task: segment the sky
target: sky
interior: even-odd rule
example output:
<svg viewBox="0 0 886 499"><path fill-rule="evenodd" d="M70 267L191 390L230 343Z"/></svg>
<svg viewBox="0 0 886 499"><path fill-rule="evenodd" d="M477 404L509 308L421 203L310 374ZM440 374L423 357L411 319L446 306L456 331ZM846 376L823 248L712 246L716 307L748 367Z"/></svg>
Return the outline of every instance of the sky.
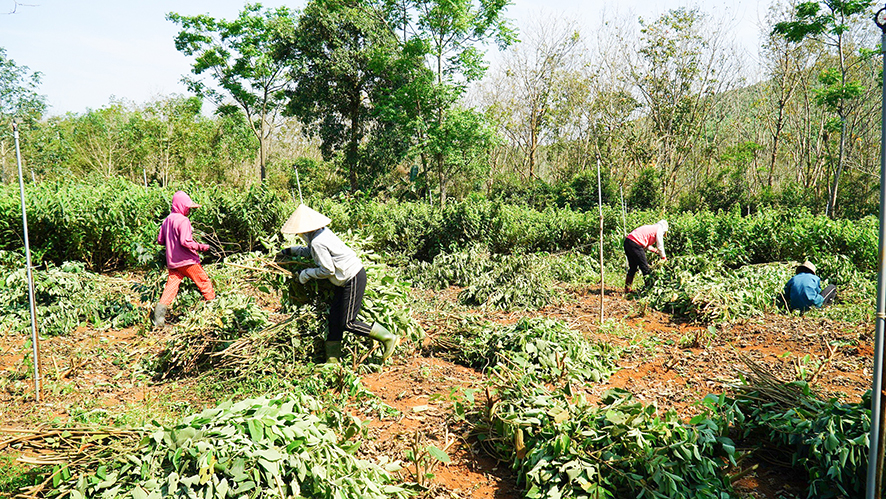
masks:
<svg viewBox="0 0 886 499"><path fill-rule="evenodd" d="M38 91L46 97L49 107L48 114L82 113L108 105L112 98L143 104L160 96L187 92L179 79L190 72L191 59L176 51L173 41L179 27L165 18L171 11L188 16L206 14L225 19L235 18L245 2L241 0L17 0L0 0L0 46L16 64L42 73L42 82ZM586 30L598 26L601 18L622 15L654 19L671 8L697 7L719 19L726 18L731 29L723 35L733 37L751 59L756 57L761 22L768 8L769 0L658 0L654 2L635 0L513 0L506 13L519 30L537 16L567 16L578 21ZM294 9L302 8L307 0L263 0L261 4L267 7L286 5Z"/></svg>

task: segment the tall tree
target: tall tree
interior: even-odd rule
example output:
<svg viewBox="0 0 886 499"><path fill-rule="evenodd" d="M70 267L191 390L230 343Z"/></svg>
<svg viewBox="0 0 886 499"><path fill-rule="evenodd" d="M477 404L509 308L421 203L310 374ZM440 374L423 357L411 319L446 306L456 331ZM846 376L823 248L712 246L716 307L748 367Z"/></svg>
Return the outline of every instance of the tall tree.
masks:
<svg viewBox="0 0 886 499"><path fill-rule="evenodd" d="M852 24L869 10L872 4L872 0L827 0L822 2L804 2L796 5L795 20L779 22L775 26L773 32L782 36L790 42L797 43L809 38L813 39L829 47L836 59L836 65L822 71L818 77L821 85L816 102L837 115L838 122L830 127L839 129L839 141L837 161L825 214L833 217L840 177L844 168L846 145L846 125L850 102L864 93L864 86L850 76L851 68L862 59L853 55Z"/></svg>
<svg viewBox="0 0 886 499"><path fill-rule="evenodd" d="M458 129L463 117L462 110L457 104L469 83L482 77L486 70L481 46L493 40L502 49L514 42L515 34L504 14L508 0L405 0L396 3L401 9L398 31L402 32L407 47L419 47L433 76L416 85L412 96L416 119L412 122L414 133L419 139L419 154L423 168L422 174L429 182L436 176L440 203L445 203L448 182L444 178L456 173L444 162L453 156L439 148L431 149L429 144L445 144L439 137L431 137L432 133L447 133ZM447 120L455 121L447 125Z"/></svg>
<svg viewBox="0 0 886 499"><path fill-rule="evenodd" d="M558 21L552 18L541 19L533 23L521 42L512 46L506 54L499 73L493 85L504 94L499 102L503 112L500 116L507 134L523 152L528 178L537 176L538 152L545 136L553 131L551 122L558 114L578 111L574 109L557 109L561 105L574 103L569 94L575 87L576 79L583 62L581 56L581 40L576 23L571 21Z"/></svg>
<svg viewBox="0 0 886 499"><path fill-rule="evenodd" d="M18 119L21 124L28 128L33 127L41 118L46 108L45 97L37 92L41 77L40 72L31 72L27 66L19 65L13 60L7 57L5 48L0 47L0 130L10 130L12 119ZM0 176L4 180L11 178L11 165L15 164L13 139L11 134L0 132Z"/></svg>
<svg viewBox="0 0 886 499"><path fill-rule="evenodd" d="M418 63L404 56L389 22L391 13L382 4L368 0L311 0L301 15L291 43L282 54L292 68L293 87L286 93L289 98L286 111L300 120L309 132L320 137L323 157L328 160L341 150L344 154L342 158L351 190L372 186L377 176L402 159L410 144L401 127L388 116L392 98L409 79L410 72Z"/></svg>
<svg viewBox="0 0 886 499"><path fill-rule="evenodd" d="M690 158L702 148L710 134L706 127L712 124L711 113L719 99L734 83L735 73L729 67L729 57L724 47L717 44L716 39L708 28L706 17L699 10L682 8L670 11L651 23L641 20L641 37L637 60L629 61L627 76L640 92L646 116L650 123L651 133L657 141L656 150L656 162L662 170L663 191L671 202L676 194L678 176L683 168L690 164Z"/></svg>
<svg viewBox="0 0 886 499"><path fill-rule="evenodd" d="M237 18L231 21L216 19L207 15L185 16L170 12L166 18L182 27L175 39L176 49L188 56L196 57L191 71L197 76L208 73L215 82L215 87L198 78L182 78L192 92L208 98L221 107L234 105L243 111L258 142L258 155L260 178L264 182L272 137L277 124L277 116L285 102L285 91L291 79L285 63L279 56L280 47L291 39L295 26L295 17L287 7L265 10L259 3L246 5Z"/></svg>

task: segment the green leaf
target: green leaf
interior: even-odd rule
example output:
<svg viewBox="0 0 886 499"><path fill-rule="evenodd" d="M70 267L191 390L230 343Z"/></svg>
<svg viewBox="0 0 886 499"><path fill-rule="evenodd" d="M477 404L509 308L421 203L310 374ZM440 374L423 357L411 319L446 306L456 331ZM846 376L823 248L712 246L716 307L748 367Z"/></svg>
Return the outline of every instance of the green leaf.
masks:
<svg viewBox="0 0 886 499"><path fill-rule="evenodd" d="M444 463L450 463L450 457L443 451L433 445L428 445L427 450L429 454L437 460Z"/></svg>

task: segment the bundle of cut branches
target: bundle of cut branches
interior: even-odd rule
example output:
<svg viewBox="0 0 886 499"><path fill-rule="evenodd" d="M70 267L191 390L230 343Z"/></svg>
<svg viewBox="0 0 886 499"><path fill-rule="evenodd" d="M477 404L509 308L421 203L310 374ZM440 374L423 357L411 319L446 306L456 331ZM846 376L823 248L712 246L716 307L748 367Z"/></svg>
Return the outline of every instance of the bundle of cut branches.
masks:
<svg viewBox="0 0 886 499"><path fill-rule="evenodd" d="M52 466L51 470L39 484L22 488L15 498L30 499L41 497L45 491L72 476L86 471L88 467L97 462L105 462L118 455L131 452L138 448L147 431L134 429L75 427L73 428L44 428L38 429L0 428L0 435L11 435L0 441L0 453L8 449L21 452L17 462L34 466Z"/></svg>

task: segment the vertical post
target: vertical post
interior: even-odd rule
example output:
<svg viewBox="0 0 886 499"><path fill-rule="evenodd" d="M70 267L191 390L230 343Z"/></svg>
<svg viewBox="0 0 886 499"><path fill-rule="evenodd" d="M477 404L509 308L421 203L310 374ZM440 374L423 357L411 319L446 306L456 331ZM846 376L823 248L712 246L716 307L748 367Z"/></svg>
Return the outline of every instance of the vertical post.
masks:
<svg viewBox="0 0 886 499"><path fill-rule="evenodd" d="M143 167L143 178L145 190L147 193L148 189L148 185L146 175L146 168Z"/></svg>
<svg viewBox="0 0 886 499"><path fill-rule="evenodd" d="M884 448L883 428L884 424L883 404L884 400L883 358L884 352L884 331L886 324L886 274L884 274L884 258L886 258L886 85L883 85L881 100L881 155L879 221L878 277L877 286L877 312L875 322L874 366L873 371L871 429L869 441L869 457L866 486L866 499L877 499L881 498ZM880 52L882 57L886 42L886 6L877 12L875 21L882 31ZM886 71L886 56L884 56L883 66Z"/></svg>
<svg viewBox="0 0 886 499"><path fill-rule="evenodd" d="M33 170L30 171L32 178L32 183L36 184L36 180L35 175Z"/></svg>
<svg viewBox="0 0 886 499"><path fill-rule="evenodd" d="M598 153L596 164L597 168L598 190L598 202L600 222L599 242L600 244L600 276L601 280L600 285L600 323L602 324L604 320L604 297L605 293L604 276L604 262L603 255L604 233L604 220L602 206L601 172L600 165L600 158Z"/></svg>
<svg viewBox="0 0 886 499"><path fill-rule="evenodd" d="M31 323L31 330L33 353L35 399L38 403L41 399L40 378L39 339L37 334L36 325L36 312L34 286L29 243L25 196L21 155L20 151L18 126L17 122L13 119L13 127L20 188L20 192L26 262L28 285L29 307Z"/></svg>

